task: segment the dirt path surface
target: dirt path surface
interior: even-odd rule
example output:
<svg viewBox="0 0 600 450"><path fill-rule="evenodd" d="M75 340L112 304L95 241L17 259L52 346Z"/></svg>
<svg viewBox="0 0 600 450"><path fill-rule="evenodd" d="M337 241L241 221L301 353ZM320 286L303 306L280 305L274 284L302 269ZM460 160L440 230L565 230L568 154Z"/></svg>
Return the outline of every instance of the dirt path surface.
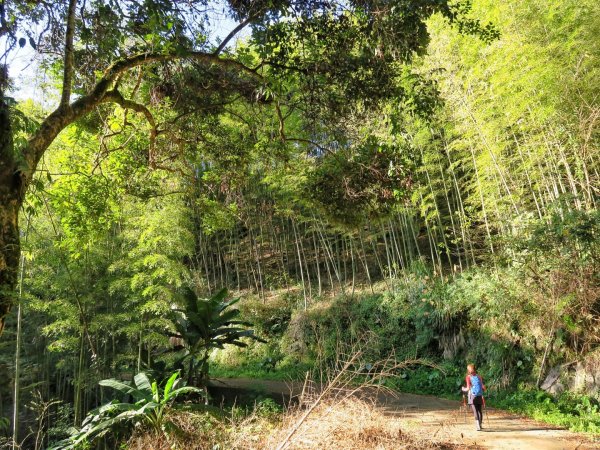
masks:
<svg viewBox="0 0 600 450"><path fill-rule="evenodd" d="M579 435L506 412L489 408L484 416L483 431L476 431L471 411L465 411L459 402L432 397L401 393L397 399L391 398L380 403L386 414L399 416L406 425L407 432L412 428L416 428L422 433L425 429L430 431L431 435L443 441L460 443L492 449L555 450L568 449L596 449L600 446Z"/></svg>
<svg viewBox="0 0 600 450"><path fill-rule="evenodd" d="M484 417L483 431L476 431L471 413L461 408L460 402L430 396L409 394L385 395L373 393L373 399L385 414L397 418L404 424L406 431L414 430L418 434L425 434L437 440L466 445L473 448L529 450L581 450L600 449L600 442L593 442L584 436L544 424L503 411L489 408ZM283 400L298 396L302 393L302 383L246 379L218 379L211 381L212 385L232 390L261 392L274 397L281 395Z"/></svg>

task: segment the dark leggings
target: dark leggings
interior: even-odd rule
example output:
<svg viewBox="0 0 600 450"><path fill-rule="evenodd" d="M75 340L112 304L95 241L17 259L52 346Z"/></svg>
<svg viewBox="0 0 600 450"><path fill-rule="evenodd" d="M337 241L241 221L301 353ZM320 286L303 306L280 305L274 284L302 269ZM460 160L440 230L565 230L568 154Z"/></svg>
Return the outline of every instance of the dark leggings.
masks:
<svg viewBox="0 0 600 450"><path fill-rule="evenodd" d="M483 404L483 400L482 396L477 396L472 399L474 400L473 401L471 406L474 416L475 420L481 424L483 419L483 414L482 410Z"/></svg>

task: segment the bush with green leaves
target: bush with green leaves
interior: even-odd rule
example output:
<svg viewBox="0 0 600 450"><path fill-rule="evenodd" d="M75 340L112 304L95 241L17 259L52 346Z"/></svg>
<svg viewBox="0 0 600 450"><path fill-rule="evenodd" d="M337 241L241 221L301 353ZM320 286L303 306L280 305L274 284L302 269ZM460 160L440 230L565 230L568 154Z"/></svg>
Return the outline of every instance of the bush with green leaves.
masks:
<svg viewBox="0 0 600 450"><path fill-rule="evenodd" d="M545 216L537 220L533 220L525 227L521 236L513 242L514 258L532 295L532 303L537 311L537 326L545 332L539 341L550 347L555 343L563 350L551 363L558 363L573 358L577 358L595 349L600 341L600 327L597 318L600 313L600 275L598 268L600 264L600 209L576 210L568 208L569 197L564 197L553 203Z"/></svg>
<svg viewBox="0 0 600 450"><path fill-rule="evenodd" d="M515 412L525 414L536 419L555 425L568 428L572 431L581 432L600 433L600 401L594 396L575 394L566 392L557 397L552 396L544 391L531 389L521 385L521 389L510 392L505 391L497 393L495 397L491 398L490 404L496 407L504 408Z"/></svg>
<svg viewBox="0 0 600 450"><path fill-rule="evenodd" d="M452 398L459 398L458 395L460 388L464 383L464 370L453 363L446 362L435 368L424 366L417 366L406 369L399 373L397 377L386 380L386 385L399 391L442 396L448 396Z"/></svg>
<svg viewBox="0 0 600 450"><path fill-rule="evenodd" d="M360 142L346 146L338 151L325 154L318 162L314 170L308 175L304 193L329 219L332 223L351 228L366 221L384 218L391 214L400 199L406 197L411 183L412 163L406 155L407 151L397 145L392 145L370 134Z"/></svg>
<svg viewBox="0 0 600 450"><path fill-rule="evenodd" d="M183 341L183 355L179 360L179 364L187 364L187 370L188 384L197 383L205 386L208 377L209 363L209 358L213 349L222 349L227 345L232 345L238 347L246 347L248 343L242 342L243 338L262 341L255 333L253 329L249 329L250 323L238 319L240 311L233 307L241 298L226 301L228 293L226 289L222 289L210 298L199 298L193 290L187 289L183 297L184 307L172 310L172 319L176 332L170 336Z"/></svg>
<svg viewBox="0 0 600 450"><path fill-rule="evenodd" d="M219 409L195 402L175 403L179 397L193 395L205 398L205 391L196 387L183 385L178 372L173 373L166 382L162 389L156 381L151 381L144 372L136 374L133 385L114 379L108 379L100 381L100 386L108 387L116 390L124 396L126 400L120 401L116 399L90 412L83 422L81 429L75 430L71 437L50 447L53 450L64 450L78 448L87 443L91 443L109 433L114 437L138 424L147 428L157 434L162 434L166 436L183 433L169 417L171 411L198 411L219 414Z"/></svg>

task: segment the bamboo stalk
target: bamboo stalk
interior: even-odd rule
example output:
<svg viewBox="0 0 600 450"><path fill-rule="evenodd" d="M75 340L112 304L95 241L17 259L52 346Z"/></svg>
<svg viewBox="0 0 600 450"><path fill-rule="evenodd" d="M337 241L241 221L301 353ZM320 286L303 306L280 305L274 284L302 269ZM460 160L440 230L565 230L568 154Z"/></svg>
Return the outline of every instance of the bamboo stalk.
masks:
<svg viewBox="0 0 600 450"><path fill-rule="evenodd" d="M15 376L13 402L13 419L12 442L12 449L16 450L19 444L19 426L20 390L20 385L21 351L22 329L22 304L23 284L24 266L25 262L24 253L21 253L20 264L19 287L19 301L17 309L17 330L15 356Z"/></svg>

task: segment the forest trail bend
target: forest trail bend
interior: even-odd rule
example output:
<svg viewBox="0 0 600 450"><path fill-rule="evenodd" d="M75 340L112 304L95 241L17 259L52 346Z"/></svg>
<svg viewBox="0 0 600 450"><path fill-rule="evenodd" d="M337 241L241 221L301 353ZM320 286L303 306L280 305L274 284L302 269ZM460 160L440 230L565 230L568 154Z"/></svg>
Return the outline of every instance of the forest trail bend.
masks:
<svg viewBox="0 0 600 450"><path fill-rule="evenodd" d="M436 440L466 445L472 448L519 450L583 450L600 449L600 442L594 443L584 436L525 418L505 411L489 408L484 417L483 431L479 432L474 429L474 422L470 410L466 413L459 402L430 396L401 393L395 395L380 393L372 393L372 398L385 415L398 419L408 433L412 431L419 435L426 435ZM240 378L238 379L215 379L210 384L233 390L262 392L274 396L280 395L284 398L301 395L303 383Z"/></svg>

